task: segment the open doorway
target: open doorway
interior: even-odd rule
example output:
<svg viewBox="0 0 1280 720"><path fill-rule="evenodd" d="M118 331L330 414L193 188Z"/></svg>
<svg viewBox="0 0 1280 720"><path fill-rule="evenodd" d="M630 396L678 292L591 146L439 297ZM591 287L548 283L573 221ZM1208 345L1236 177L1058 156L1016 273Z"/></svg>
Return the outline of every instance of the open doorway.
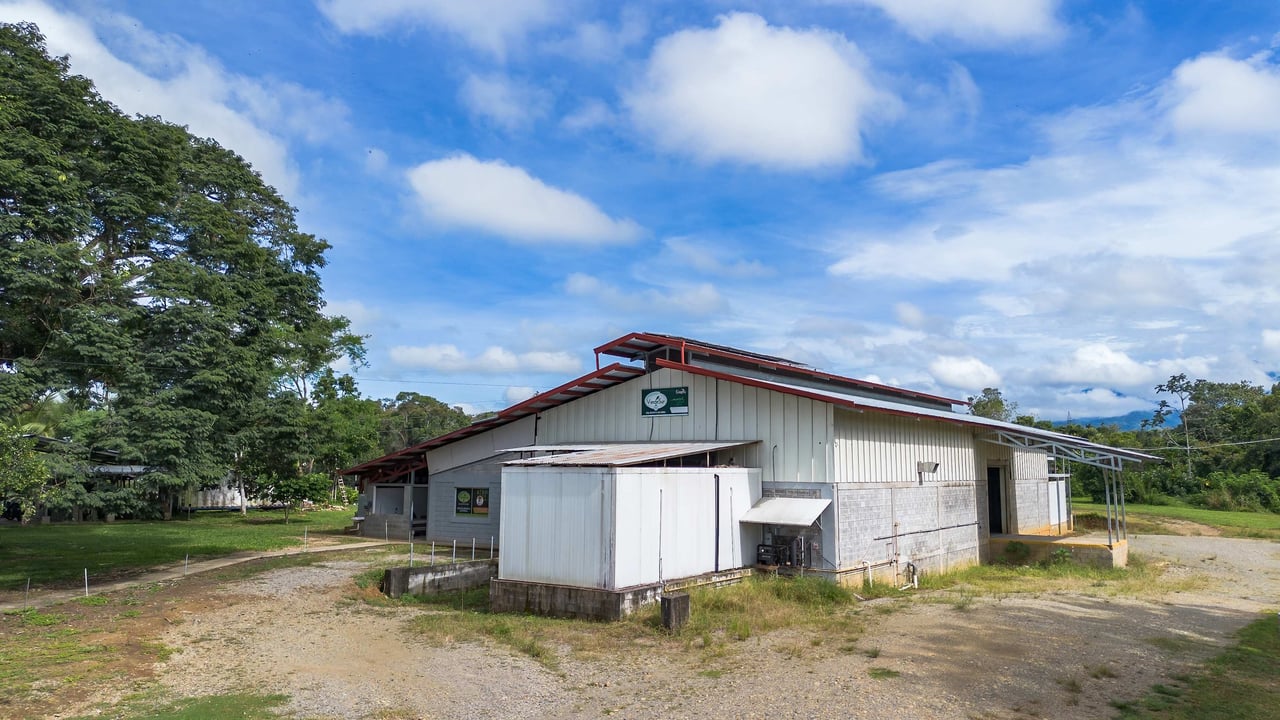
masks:
<svg viewBox="0 0 1280 720"><path fill-rule="evenodd" d="M1005 534L1006 528L1004 506L1004 468L996 466L990 466L987 470L987 490L988 526L990 534Z"/></svg>

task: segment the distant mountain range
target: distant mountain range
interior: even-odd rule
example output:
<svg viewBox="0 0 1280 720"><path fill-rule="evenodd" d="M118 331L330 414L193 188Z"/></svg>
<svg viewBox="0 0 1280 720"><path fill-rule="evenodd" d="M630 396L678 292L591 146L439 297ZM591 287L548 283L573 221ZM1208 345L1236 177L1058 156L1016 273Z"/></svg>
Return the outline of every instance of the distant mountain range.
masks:
<svg viewBox="0 0 1280 720"><path fill-rule="evenodd" d="M1132 411L1123 416L1101 417L1073 418L1069 421L1054 421L1054 426L1059 427L1069 424L1076 424L1086 426L1098 426L1115 425L1124 430L1136 430L1140 429L1142 421L1152 418L1153 411ZM1173 427L1179 426L1180 420L1179 415L1175 410L1166 420L1166 425Z"/></svg>

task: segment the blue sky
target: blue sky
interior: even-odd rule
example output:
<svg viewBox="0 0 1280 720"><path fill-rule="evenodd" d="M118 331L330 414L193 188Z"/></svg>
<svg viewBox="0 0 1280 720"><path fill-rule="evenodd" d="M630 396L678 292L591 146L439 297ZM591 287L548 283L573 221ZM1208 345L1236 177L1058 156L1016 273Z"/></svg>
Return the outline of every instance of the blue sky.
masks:
<svg viewBox="0 0 1280 720"><path fill-rule="evenodd" d="M679 334L792 358L831 371L960 398L997 385L1024 410L1049 418L1117 415L1152 407L1153 387L1173 374L1269 384L1280 362L1280 8L1275 2L1079 2L1068 0L831 0L596 3L579 0L230 0L53 2L0 0L0 21L34 21L59 53L125 112L160 115L238 151L298 208L301 226L333 243L324 277L328 305L368 336L369 366L357 372L363 392L378 398L413 389L474 411L495 410L595 367L591 347L633 330Z"/></svg>

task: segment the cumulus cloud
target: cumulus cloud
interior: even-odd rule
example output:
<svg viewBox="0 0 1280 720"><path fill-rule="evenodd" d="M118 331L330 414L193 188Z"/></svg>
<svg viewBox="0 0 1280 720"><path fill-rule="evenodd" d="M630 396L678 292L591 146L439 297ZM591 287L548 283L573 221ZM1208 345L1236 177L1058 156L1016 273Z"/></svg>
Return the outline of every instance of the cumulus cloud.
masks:
<svg viewBox="0 0 1280 720"><path fill-rule="evenodd" d="M1270 55L1262 55L1245 60L1238 60L1219 54L1202 56L1179 64L1167 89L1167 100L1173 104L1171 116L1174 127L1183 132L1208 132L1246 135L1275 141L1280 129L1280 69L1268 62Z"/></svg>
<svg viewBox="0 0 1280 720"><path fill-rule="evenodd" d="M548 185L521 168L498 161L482 161L464 153L447 158L423 163L409 171L408 179L427 218L442 224L477 230L517 241L588 244L620 243L635 240L643 233L640 226L630 219L613 219L580 195Z"/></svg>
<svg viewBox="0 0 1280 720"><path fill-rule="evenodd" d="M634 122L662 148L708 161L731 161L790 170L842 165L863 159L861 132L869 119L896 112L898 99L874 86L866 62L853 43L838 34L823 30L801 30L772 26L755 14L737 13L720 17L716 28L682 30L657 42L641 80L625 97Z"/></svg>
<svg viewBox="0 0 1280 720"><path fill-rule="evenodd" d="M477 355L469 355L452 344L435 344L424 346L395 346L390 351L391 360L400 366L430 369L450 373L472 372L493 374L518 372L567 374L577 372L581 367L581 362L570 353L539 351L517 353L499 346L492 346Z"/></svg>
<svg viewBox="0 0 1280 720"><path fill-rule="evenodd" d="M514 130L526 127L547 114L551 101L549 93L533 86L516 81L505 75L495 74L469 74L463 83L459 93L462 102L472 114L507 130Z"/></svg>
<svg viewBox="0 0 1280 720"><path fill-rule="evenodd" d="M362 331L382 318L382 312L358 300L327 300L323 311L330 316L343 316L351 322L352 328L358 331Z"/></svg>
<svg viewBox="0 0 1280 720"><path fill-rule="evenodd" d="M929 372L938 383L947 387L976 392L984 388L999 386L1001 379L1000 374L993 368L976 357L968 356L939 356L929 364Z"/></svg>
<svg viewBox="0 0 1280 720"><path fill-rule="evenodd" d="M1093 343L1078 348L1067 358L1052 368L1048 374L1051 380L1064 383L1093 385L1094 384L1131 386L1149 383L1154 376L1153 369L1134 360L1124 352L1113 349L1103 343Z"/></svg>
<svg viewBox="0 0 1280 720"><path fill-rule="evenodd" d="M1262 332L1262 344L1266 349L1274 351L1280 351L1280 330L1264 329Z"/></svg>
<svg viewBox="0 0 1280 720"><path fill-rule="evenodd" d="M101 12L78 16L56 10L44 2L32 1L0 5L0 22L35 22L44 34L51 55L70 55L72 71L92 79L101 95L128 113L162 116L165 120L187 126L194 135L212 138L245 158L268 182L288 197L298 191L298 169L290 156L290 141L320 143L348 131L348 109L340 102L294 83L244 76L229 71L202 49L175 37L154 34L129 17Z"/></svg>
<svg viewBox="0 0 1280 720"><path fill-rule="evenodd" d="M558 3L551 0L468 0L464 2L453 0L317 0L319 10L342 32L352 34L378 34L389 31L402 30L407 26L424 25L441 29L459 36L471 46L500 58L504 58L510 46L520 43L529 32L556 20Z"/></svg>
<svg viewBox="0 0 1280 720"><path fill-rule="evenodd" d="M912 35L924 39L946 36L976 44L1005 44L1016 41L1042 41L1057 38L1063 30L1056 16L1059 0L845 0L879 8Z"/></svg>
<svg viewBox="0 0 1280 720"><path fill-rule="evenodd" d="M563 128L572 132L578 132L613 124L616 120L615 113L607 104L598 99L589 99L581 104L577 109L563 118L560 123Z"/></svg>

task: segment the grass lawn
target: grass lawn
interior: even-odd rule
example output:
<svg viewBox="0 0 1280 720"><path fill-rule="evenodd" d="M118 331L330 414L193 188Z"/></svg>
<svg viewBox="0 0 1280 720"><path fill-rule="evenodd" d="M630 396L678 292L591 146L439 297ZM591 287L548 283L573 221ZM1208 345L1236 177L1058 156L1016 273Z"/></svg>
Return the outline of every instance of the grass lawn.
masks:
<svg viewBox="0 0 1280 720"><path fill-rule="evenodd" d="M1259 720L1276 718L1280 713L1280 666L1276 663L1280 654L1280 629L1275 616L1269 614L1242 629L1238 634L1241 642L1208 662L1203 671L1176 684L1157 685L1140 701L1113 703L1122 718L1166 718L1170 720Z"/></svg>
<svg viewBox="0 0 1280 720"><path fill-rule="evenodd" d="M23 591L29 577L34 588L76 587L83 582L83 570L88 569L90 582L123 576L166 564L182 562L189 553L192 560L220 556L242 551L265 551L300 546L304 535L341 535L343 528L351 524L351 509L291 512L289 524L283 522L283 511L252 511L244 518L237 512L205 511L167 521L61 524L0 527L0 591Z"/></svg>
<svg viewBox="0 0 1280 720"><path fill-rule="evenodd" d="M1161 519L1185 520L1218 528L1225 536L1240 537L1280 539L1280 514L1261 512L1236 512L1211 510L1187 506L1126 504L1126 514L1131 522L1135 519L1158 526ZM1106 511L1103 505L1073 500L1072 507L1076 515L1093 514L1103 517ZM1159 532L1149 528L1145 532Z"/></svg>

